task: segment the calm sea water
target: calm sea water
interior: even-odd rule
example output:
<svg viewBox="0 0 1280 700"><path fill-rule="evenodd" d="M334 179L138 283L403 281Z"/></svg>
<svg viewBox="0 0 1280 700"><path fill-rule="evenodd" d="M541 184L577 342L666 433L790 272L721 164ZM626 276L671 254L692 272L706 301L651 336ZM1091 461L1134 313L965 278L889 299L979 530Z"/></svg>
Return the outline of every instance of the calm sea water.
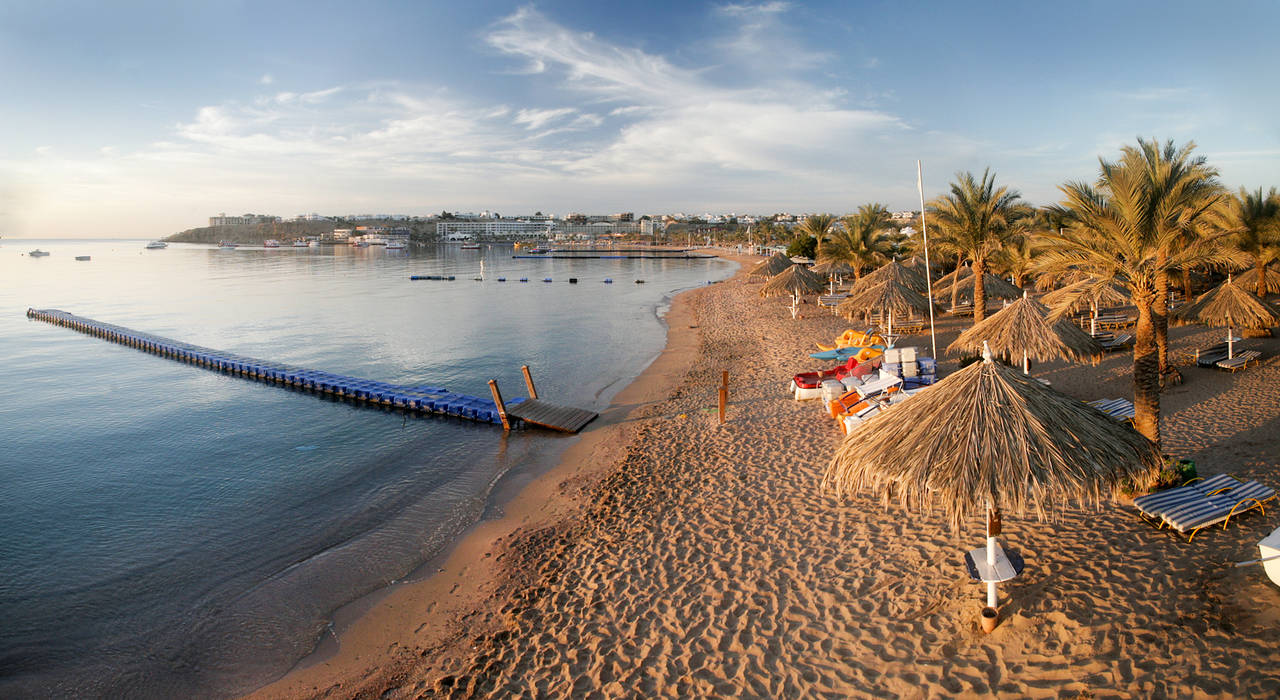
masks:
<svg viewBox="0 0 1280 700"><path fill-rule="evenodd" d="M282 674L317 645L335 608L412 573L481 517L495 484L505 474L546 468L573 440L533 429L505 435L499 427L355 406L201 369L25 318L27 307L52 308L239 354L389 382L442 385L460 393L487 396L487 379L496 378L508 396L524 395L519 365L529 363L543 398L599 410L659 352L665 338L660 316L672 292L728 277L733 266L718 260L514 260L509 245L468 252L445 244L397 251L340 247L223 250L180 243L158 251L142 250L143 241L64 241L0 240L0 631L0 697L224 697L247 691ZM456 274L455 282L408 281L409 274ZM42 259L23 255L35 247L53 252Z"/></svg>

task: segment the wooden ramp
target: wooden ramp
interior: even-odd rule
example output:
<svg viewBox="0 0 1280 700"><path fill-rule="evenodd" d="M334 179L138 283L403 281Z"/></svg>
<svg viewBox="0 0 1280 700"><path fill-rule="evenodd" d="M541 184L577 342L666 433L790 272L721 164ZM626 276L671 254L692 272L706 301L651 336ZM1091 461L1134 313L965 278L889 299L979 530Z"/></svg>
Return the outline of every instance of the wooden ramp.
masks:
<svg viewBox="0 0 1280 700"><path fill-rule="evenodd" d="M507 416L518 418L523 421L543 427L565 432L576 433L599 415L595 412L571 407L562 406L535 399L528 399L520 403L506 406Z"/></svg>

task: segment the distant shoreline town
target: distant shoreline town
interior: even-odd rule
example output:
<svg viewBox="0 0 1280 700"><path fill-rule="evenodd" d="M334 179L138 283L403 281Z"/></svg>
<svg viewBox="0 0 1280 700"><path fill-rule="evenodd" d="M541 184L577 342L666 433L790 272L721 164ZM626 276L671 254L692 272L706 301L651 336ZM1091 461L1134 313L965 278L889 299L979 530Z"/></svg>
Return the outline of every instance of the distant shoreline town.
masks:
<svg viewBox="0 0 1280 700"><path fill-rule="evenodd" d="M598 215L571 213L562 217L538 211L531 215L503 216L497 212L459 213L444 212L427 216L400 214L358 214L327 216L316 213L300 215L289 219L274 215L249 213L233 216L222 213L208 218L208 226L185 230L163 239L170 242L214 243L224 240L251 242L306 239L320 243L337 243L364 240L400 240L421 242L546 240L560 242L590 242L605 239L662 242L707 236L720 241L738 241L768 246L791 240L793 228L805 220L808 214L777 213L764 215L742 215L734 213L691 215L680 213L636 216L633 212ZM891 214L891 224L903 235L914 235L920 212L902 211Z"/></svg>

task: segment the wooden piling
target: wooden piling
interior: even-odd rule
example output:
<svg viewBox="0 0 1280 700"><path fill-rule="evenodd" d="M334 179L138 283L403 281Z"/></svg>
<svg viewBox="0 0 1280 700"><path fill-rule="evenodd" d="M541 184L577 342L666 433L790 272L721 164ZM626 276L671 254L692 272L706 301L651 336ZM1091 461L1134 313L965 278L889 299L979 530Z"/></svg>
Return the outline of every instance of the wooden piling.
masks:
<svg viewBox="0 0 1280 700"><path fill-rule="evenodd" d="M727 400L728 384L728 372L726 370L722 372L722 382L718 394L718 405L719 421L722 425L725 421Z"/></svg>
<svg viewBox="0 0 1280 700"><path fill-rule="evenodd" d="M538 398L537 392L528 365L522 365L522 371L526 384L528 390L529 398L534 399Z"/></svg>
<svg viewBox="0 0 1280 700"><path fill-rule="evenodd" d="M505 431L510 431L510 426L505 406L496 381L491 379L488 383L502 424ZM526 372L527 374L527 367L525 367Z"/></svg>

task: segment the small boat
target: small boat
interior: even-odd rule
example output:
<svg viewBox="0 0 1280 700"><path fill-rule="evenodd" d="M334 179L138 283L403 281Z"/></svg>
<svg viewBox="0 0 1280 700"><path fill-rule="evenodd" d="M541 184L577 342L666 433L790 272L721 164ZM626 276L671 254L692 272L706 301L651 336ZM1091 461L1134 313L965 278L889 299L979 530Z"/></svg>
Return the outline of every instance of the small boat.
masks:
<svg viewBox="0 0 1280 700"><path fill-rule="evenodd" d="M41 257L50 255L50 253L39 249L36 249L29 252L27 256L34 257Z"/></svg>
<svg viewBox="0 0 1280 700"><path fill-rule="evenodd" d="M466 244L462 244L459 248L466 250L479 250L482 246L478 243L468 243Z"/></svg>
<svg viewBox="0 0 1280 700"><path fill-rule="evenodd" d="M447 281L452 281L456 279L456 277L452 275L411 275L410 280L424 280Z"/></svg>
<svg viewBox="0 0 1280 700"><path fill-rule="evenodd" d="M81 255L83 256L75 256L75 260L78 261L89 261L91 260L91 256L85 255Z"/></svg>
<svg viewBox="0 0 1280 700"><path fill-rule="evenodd" d="M280 244L278 240L272 239L268 239L263 242L263 248L279 248Z"/></svg>
<svg viewBox="0 0 1280 700"><path fill-rule="evenodd" d="M239 244L229 241L225 240L221 240L218 244L218 248L228 249L232 249L236 248Z"/></svg>
<svg viewBox="0 0 1280 700"><path fill-rule="evenodd" d="M152 241L145 245L145 249L163 249L167 248L167 243L162 241L156 240L157 241Z"/></svg>
<svg viewBox="0 0 1280 700"><path fill-rule="evenodd" d="M305 248L310 246L310 242L305 239L298 239L293 242L292 247L299 248Z"/></svg>
<svg viewBox="0 0 1280 700"><path fill-rule="evenodd" d="M395 240L391 240L386 243L386 249L391 250L402 250L407 248L406 244L402 241Z"/></svg>

